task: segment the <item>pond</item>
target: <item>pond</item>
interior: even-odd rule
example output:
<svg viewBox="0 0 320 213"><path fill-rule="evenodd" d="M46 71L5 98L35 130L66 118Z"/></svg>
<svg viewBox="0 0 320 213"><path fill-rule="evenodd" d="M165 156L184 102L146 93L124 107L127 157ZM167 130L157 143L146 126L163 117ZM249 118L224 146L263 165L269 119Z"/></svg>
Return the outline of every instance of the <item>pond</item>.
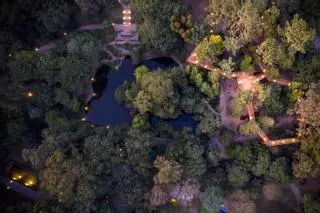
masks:
<svg viewBox="0 0 320 213"><path fill-rule="evenodd" d="M122 62L117 71L110 70L108 66L102 66L98 71L96 77L96 84L94 84L94 89L97 94L102 93L98 98L93 98L90 102L90 109L85 117L88 122L97 125L117 125L125 123L131 124L133 119L133 109L128 108L119 104L114 97L115 90L125 81L131 82L135 80L134 71L137 66L133 65L130 57L126 57ZM196 128L197 122L190 116L186 115L182 115L174 120L166 120L156 117L151 117L151 123L156 124L161 122L165 122L177 129L181 129L184 127L189 127ZM146 60L139 64L147 66L151 71L160 68L164 70L178 65L170 58L158 58L156 59Z"/></svg>

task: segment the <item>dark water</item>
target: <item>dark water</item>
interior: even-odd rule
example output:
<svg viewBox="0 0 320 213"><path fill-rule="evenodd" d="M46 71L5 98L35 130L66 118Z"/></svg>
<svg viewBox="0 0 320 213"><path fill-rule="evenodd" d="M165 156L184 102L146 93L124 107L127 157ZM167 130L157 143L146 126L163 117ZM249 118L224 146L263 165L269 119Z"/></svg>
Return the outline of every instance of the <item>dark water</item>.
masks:
<svg viewBox="0 0 320 213"><path fill-rule="evenodd" d="M116 125L125 123L132 124L133 116L132 109L127 108L119 104L114 97L114 93L117 88L125 81L131 82L135 80L134 71L137 66L133 66L131 58L125 58L117 71L109 70L108 66L98 70L99 75L101 75L101 69L105 70L106 75L106 79L97 76L97 82L99 86L94 86L96 92L97 92L96 88L100 94L102 90L102 94L99 99L95 99L91 100L90 105L90 111L86 115L86 120L91 123L98 125ZM181 129L184 127L189 127L196 128L197 123L191 116L185 115L181 115L180 117L174 120L164 120L157 117L151 117L151 124L156 124L161 122L165 122L171 125L177 129ZM178 65L170 58L159 58L157 59L147 60L143 61L140 65L144 65L148 67L151 71L160 68L164 70ZM101 81L104 82L101 85Z"/></svg>

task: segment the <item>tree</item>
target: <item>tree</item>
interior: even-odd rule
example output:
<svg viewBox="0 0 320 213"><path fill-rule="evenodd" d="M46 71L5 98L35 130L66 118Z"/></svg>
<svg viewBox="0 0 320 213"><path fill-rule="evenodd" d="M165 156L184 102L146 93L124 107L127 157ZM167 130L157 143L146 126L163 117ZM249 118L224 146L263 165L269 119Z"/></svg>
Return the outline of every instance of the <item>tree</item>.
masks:
<svg viewBox="0 0 320 213"><path fill-rule="evenodd" d="M143 0L134 0L130 3L138 25L138 29L139 37L141 41L146 47L155 48L161 52L165 54L169 53L176 48L178 48L182 45L182 41L178 34L174 32L170 29L170 17L175 14L179 14L181 10L181 6L180 1L176 0L173 1L169 0L157 0L153 1Z"/></svg>
<svg viewBox="0 0 320 213"><path fill-rule="evenodd" d="M245 124L240 125L239 129L239 133L243 135L256 135L259 127L257 123L254 121L250 121L252 122L243 123Z"/></svg>
<svg viewBox="0 0 320 213"><path fill-rule="evenodd" d="M201 206L209 213L216 213L218 209L220 209L224 202L224 194L220 187L213 186L205 189L205 190L201 195Z"/></svg>
<svg viewBox="0 0 320 213"><path fill-rule="evenodd" d="M271 163L269 171L269 175L267 175L276 181L281 182L288 181L289 179L290 178L288 169L289 167L287 159L285 157L282 157L278 158L274 161Z"/></svg>
<svg viewBox="0 0 320 213"><path fill-rule="evenodd" d="M254 72L254 67L252 63L252 57L247 55L247 57L246 55L242 61L241 60L240 68L241 70L247 72L251 73Z"/></svg>
<svg viewBox="0 0 320 213"><path fill-rule="evenodd" d="M312 56L312 58L303 60L300 60L297 62L297 66L294 75L294 80L303 83L316 83L316 82L320 77L320 75L318 71L320 68L320 56L319 56L315 55L317 56Z"/></svg>
<svg viewBox="0 0 320 213"><path fill-rule="evenodd" d="M147 112L152 110L152 98L149 94L142 90L137 94L137 95L133 103L134 103L135 107L138 109L141 114L143 114Z"/></svg>
<svg viewBox="0 0 320 213"><path fill-rule="evenodd" d="M196 51L198 57L201 62L205 62L214 63L217 61L217 57L221 55L224 51L223 39L222 38L220 35L211 35L210 37L206 37L198 46Z"/></svg>
<svg viewBox="0 0 320 213"><path fill-rule="evenodd" d="M148 115L144 114L136 114L133 119L132 127L138 129L147 127L151 124L147 123L149 122L149 118Z"/></svg>
<svg viewBox="0 0 320 213"><path fill-rule="evenodd" d="M320 103L320 96L317 92L317 87L319 86L315 84L311 84L308 91L307 91L305 95L306 96L305 98L301 98L296 104L295 108L295 112L299 117L300 121L302 121L306 124L308 128L304 130L302 122L300 122L299 127L299 131L306 134L310 134L310 135L315 131L319 131L317 130L320 126L320 109L319 111Z"/></svg>
<svg viewBox="0 0 320 213"><path fill-rule="evenodd" d="M181 166L176 162L171 160L167 160L165 157L161 156L157 156L157 157L154 163L154 167L158 169L158 173L155 175L153 179L156 185L161 185L167 187L172 185L180 181L182 173Z"/></svg>
<svg viewBox="0 0 320 213"><path fill-rule="evenodd" d="M240 6L239 2L235 0L229 0L225 1L221 0L210 0L209 5L209 7L208 24L214 27L219 24L225 22L227 23L226 28L228 28L236 18L237 12L239 10Z"/></svg>
<svg viewBox="0 0 320 213"><path fill-rule="evenodd" d="M169 196L167 192L160 186L155 184L151 191L151 194L149 199L150 201L150 205L153 207L155 207L163 205L169 202Z"/></svg>
<svg viewBox="0 0 320 213"><path fill-rule="evenodd" d="M169 76L166 72L160 70L156 70L158 71L146 73L141 80L141 89L148 93L149 94L151 98L153 103L160 104L166 101L175 94L174 93L173 83Z"/></svg>
<svg viewBox="0 0 320 213"><path fill-rule="evenodd" d="M220 130L221 124L220 118L216 115L211 113L208 113L202 117L197 127L197 131L198 131L201 133L206 134L210 137L219 134Z"/></svg>
<svg viewBox="0 0 320 213"><path fill-rule="evenodd" d="M320 211L320 203L319 199L315 198L312 196L308 194L305 194L303 197L303 202L304 212L307 213L319 213Z"/></svg>
<svg viewBox="0 0 320 213"><path fill-rule="evenodd" d="M264 128L270 128L274 126L275 124L275 122L273 118L266 116L262 116L264 117L260 117L259 120L259 124Z"/></svg>
<svg viewBox="0 0 320 213"><path fill-rule="evenodd" d="M149 72L149 70L146 66L142 65L135 69L135 73L136 81L139 85L139 82L141 82L142 77Z"/></svg>
<svg viewBox="0 0 320 213"><path fill-rule="evenodd" d="M271 157L268 151L264 150L265 151L261 151L258 153L257 160L256 162L252 168L252 173L256 176L264 176L268 173L271 162Z"/></svg>
<svg viewBox="0 0 320 213"><path fill-rule="evenodd" d="M183 177L187 177L196 179L202 176L206 171L206 163L204 153L204 148L201 144L200 139L190 131L191 130L186 128L181 131L175 134L173 138L180 142L167 145L167 152L168 158L178 162L181 166L183 173Z"/></svg>
<svg viewBox="0 0 320 213"><path fill-rule="evenodd" d="M300 18L298 14L296 14L291 22L286 21L285 28L283 34L285 40L293 51L298 52L305 53L305 45L314 39L316 33L314 29L309 29L307 22L301 18Z"/></svg>
<svg viewBox="0 0 320 213"><path fill-rule="evenodd" d="M246 169L242 166L240 165L234 164L230 166L228 170L228 179L230 183L234 186L239 187L243 186L250 180L250 176Z"/></svg>
<svg viewBox="0 0 320 213"><path fill-rule="evenodd" d="M288 54L286 49L284 45L276 40L275 38L267 38L266 40L261 43L258 47L257 52L262 58L263 62L270 66L274 66L277 65L281 67L286 69L291 68L294 60L294 58L292 54L290 55Z"/></svg>
<svg viewBox="0 0 320 213"><path fill-rule="evenodd" d="M38 11L37 18L38 24L43 25L45 29L46 29L48 33L58 33L62 31L66 26L68 24L70 12L69 10L68 3L63 0L59 0L51 1L47 0L42 4L42 8Z"/></svg>
<svg viewBox="0 0 320 213"><path fill-rule="evenodd" d="M298 150L295 154L295 161L294 161L292 166L293 168L293 172L296 177L303 178L312 177L316 177L320 175L320 157L319 153L320 147L319 138L319 134L320 133L316 132L309 136L304 139L301 144L300 150Z"/></svg>
<svg viewBox="0 0 320 213"><path fill-rule="evenodd" d="M148 171L152 166L150 161L149 160L149 154L151 151L152 139L152 135L148 133L145 133L139 130L135 129L130 129L124 141L124 146L126 150L127 156L127 164L132 166L137 172L138 174L147 176L149 171Z"/></svg>
<svg viewBox="0 0 320 213"><path fill-rule="evenodd" d="M256 206L255 202L251 200L248 191L247 191L239 189L230 194L227 200L228 200L228 211L232 212L233 213L244 213L242 212L251 213L255 213L256 211Z"/></svg>
<svg viewBox="0 0 320 213"><path fill-rule="evenodd" d="M170 194L170 197L175 198L180 205L186 206L190 206L190 203L192 206L192 201L195 199L197 199L200 193L200 184L198 181L189 179L187 180L181 182L183 183L179 184L178 184L172 187L169 194Z"/></svg>

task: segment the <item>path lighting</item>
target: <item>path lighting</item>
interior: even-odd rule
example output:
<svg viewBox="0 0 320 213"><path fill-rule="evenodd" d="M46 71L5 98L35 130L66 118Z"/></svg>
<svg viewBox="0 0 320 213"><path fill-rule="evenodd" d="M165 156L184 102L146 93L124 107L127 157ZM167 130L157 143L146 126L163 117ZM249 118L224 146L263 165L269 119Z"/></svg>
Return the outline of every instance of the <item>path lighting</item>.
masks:
<svg viewBox="0 0 320 213"><path fill-rule="evenodd" d="M95 97L98 95L94 92L93 94L92 92L92 96Z"/></svg>
<svg viewBox="0 0 320 213"><path fill-rule="evenodd" d="M91 79L92 82L95 82L95 78L93 76Z"/></svg>
<svg viewBox="0 0 320 213"><path fill-rule="evenodd" d="M10 190L10 186L7 186L6 189L9 190Z"/></svg>
<svg viewBox="0 0 320 213"><path fill-rule="evenodd" d="M33 94L30 90L28 93L27 91L27 95L29 98L33 97Z"/></svg>
<svg viewBox="0 0 320 213"><path fill-rule="evenodd" d="M107 125L106 128L109 129L110 127L110 125Z"/></svg>
<svg viewBox="0 0 320 213"><path fill-rule="evenodd" d="M40 50L37 48L35 48L35 51L38 52Z"/></svg>
<svg viewBox="0 0 320 213"><path fill-rule="evenodd" d="M67 36L67 34L68 33L64 32L64 36Z"/></svg>
<svg viewBox="0 0 320 213"><path fill-rule="evenodd" d="M85 121L86 121L86 118L84 117L80 120Z"/></svg>
<svg viewBox="0 0 320 213"><path fill-rule="evenodd" d="M88 111L89 109L89 107L87 106L85 106L85 111Z"/></svg>

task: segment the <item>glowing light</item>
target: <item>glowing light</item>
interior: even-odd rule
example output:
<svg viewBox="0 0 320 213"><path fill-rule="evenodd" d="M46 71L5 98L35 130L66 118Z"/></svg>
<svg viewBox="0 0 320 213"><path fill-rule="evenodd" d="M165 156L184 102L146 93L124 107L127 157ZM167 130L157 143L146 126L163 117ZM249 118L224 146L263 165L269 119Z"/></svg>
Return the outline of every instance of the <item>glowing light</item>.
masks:
<svg viewBox="0 0 320 213"><path fill-rule="evenodd" d="M112 27L113 26L116 24L112 23Z"/></svg>
<svg viewBox="0 0 320 213"><path fill-rule="evenodd" d="M10 188L10 186L7 186L6 189L9 190Z"/></svg>
<svg viewBox="0 0 320 213"><path fill-rule="evenodd" d="M85 121L86 121L86 118L84 117L80 120Z"/></svg>
<svg viewBox="0 0 320 213"><path fill-rule="evenodd" d="M177 200L174 198L173 197L170 201L170 204L173 205L177 205Z"/></svg>
<svg viewBox="0 0 320 213"><path fill-rule="evenodd" d="M35 51L38 52L40 50L37 48L35 48Z"/></svg>
<svg viewBox="0 0 320 213"><path fill-rule="evenodd" d="M13 55L9 54L9 58L10 57Z"/></svg>
<svg viewBox="0 0 320 213"><path fill-rule="evenodd" d="M206 70L208 67L206 64L205 66Z"/></svg>
<svg viewBox="0 0 320 213"><path fill-rule="evenodd" d="M33 94L30 90L27 94L27 96L31 98L32 96L33 98Z"/></svg>
<svg viewBox="0 0 320 213"><path fill-rule="evenodd" d="M213 30L210 30L210 33L213 33Z"/></svg>
<svg viewBox="0 0 320 213"><path fill-rule="evenodd" d="M89 109L89 107L87 106L85 106L85 111L88 111Z"/></svg>
<svg viewBox="0 0 320 213"><path fill-rule="evenodd" d="M197 53L193 53L192 56L197 56Z"/></svg>
<svg viewBox="0 0 320 213"><path fill-rule="evenodd" d="M236 75L234 74L232 74L232 77L236 77Z"/></svg>
<svg viewBox="0 0 320 213"><path fill-rule="evenodd" d="M274 80L273 78L273 82L276 82L275 78Z"/></svg>
<svg viewBox="0 0 320 213"><path fill-rule="evenodd" d="M95 78L93 76L91 79L92 82L95 82Z"/></svg>
<svg viewBox="0 0 320 213"><path fill-rule="evenodd" d="M200 61L195 61L195 64L198 64L199 62Z"/></svg>
<svg viewBox="0 0 320 213"><path fill-rule="evenodd" d="M92 93L93 97L96 97L98 95L96 93Z"/></svg>
<svg viewBox="0 0 320 213"><path fill-rule="evenodd" d="M10 179L10 183L13 183L12 179L11 181Z"/></svg>
<svg viewBox="0 0 320 213"><path fill-rule="evenodd" d="M289 81L288 86L291 86L291 83Z"/></svg>
<svg viewBox="0 0 320 213"><path fill-rule="evenodd" d="M96 126L93 124L89 125L93 128Z"/></svg>
<svg viewBox="0 0 320 213"><path fill-rule="evenodd" d="M67 36L67 34L68 33L64 32L64 36Z"/></svg>

